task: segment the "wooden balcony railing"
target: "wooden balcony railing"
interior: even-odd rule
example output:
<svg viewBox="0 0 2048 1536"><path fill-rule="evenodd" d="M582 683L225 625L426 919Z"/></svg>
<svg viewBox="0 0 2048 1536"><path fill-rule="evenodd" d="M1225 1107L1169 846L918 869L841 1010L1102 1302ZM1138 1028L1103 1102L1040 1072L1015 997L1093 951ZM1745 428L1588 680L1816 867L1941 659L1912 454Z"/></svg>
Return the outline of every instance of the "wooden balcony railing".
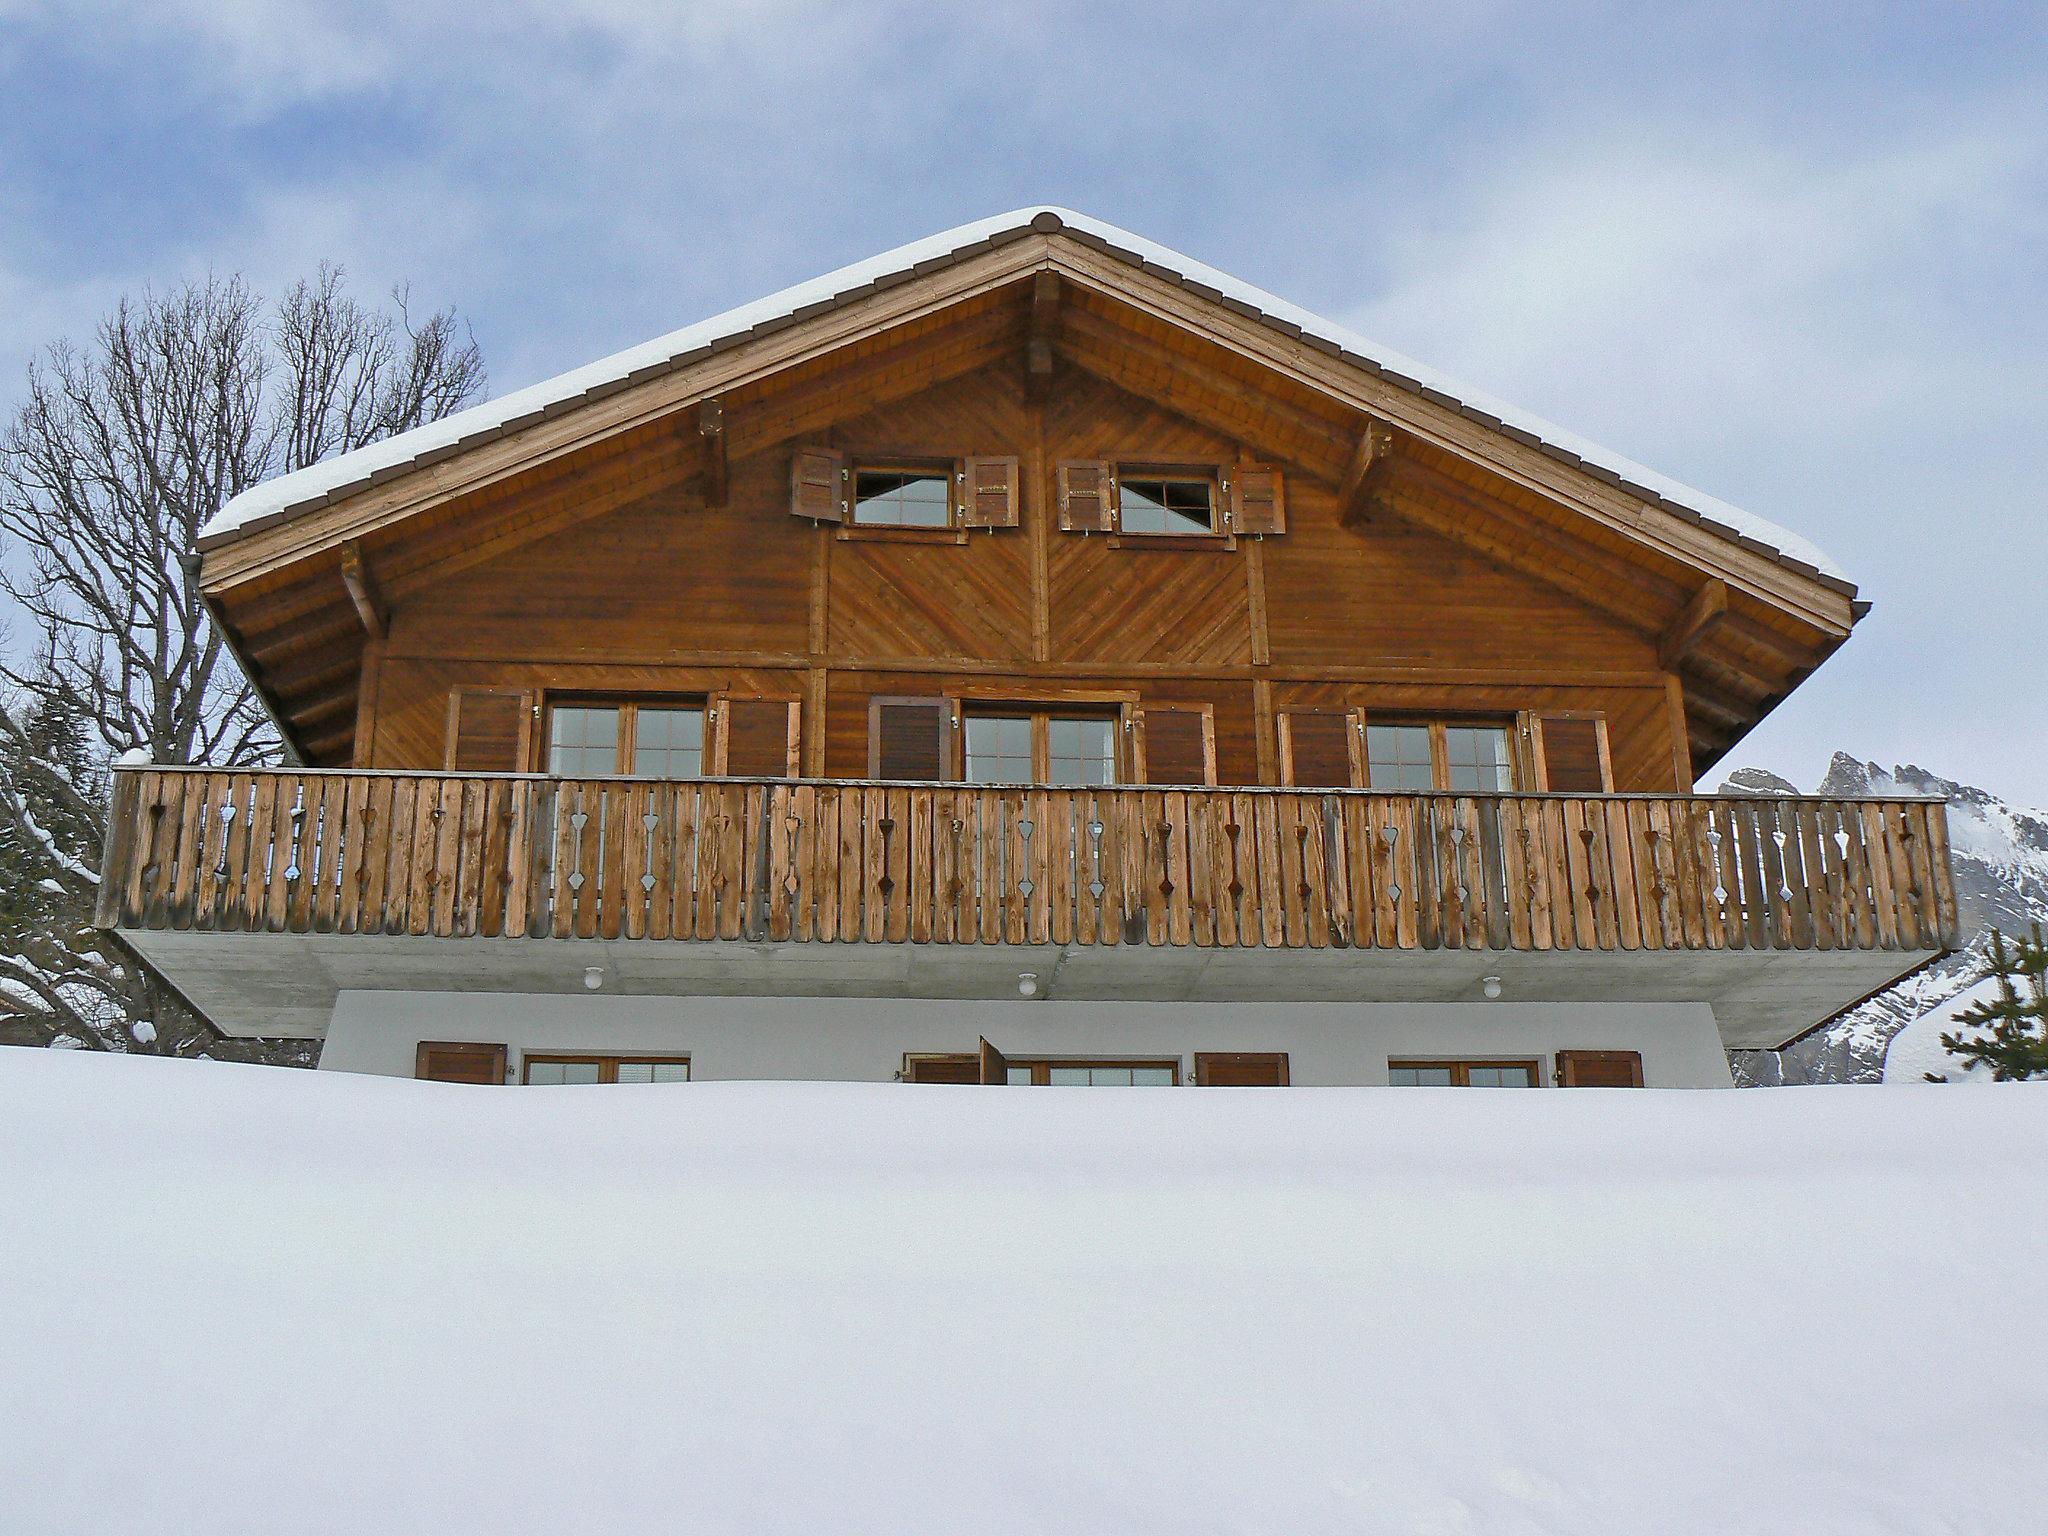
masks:
<svg viewBox="0 0 2048 1536"><path fill-rule="evenodd" d="M1944 806L1924 799L1391 794L1259 789L1028 789L849 782L597 780L368 772L222 772L141 768L117 772L99 922L112 928L701 940L1559 950L1946 949L1957 923Z"/></svg>

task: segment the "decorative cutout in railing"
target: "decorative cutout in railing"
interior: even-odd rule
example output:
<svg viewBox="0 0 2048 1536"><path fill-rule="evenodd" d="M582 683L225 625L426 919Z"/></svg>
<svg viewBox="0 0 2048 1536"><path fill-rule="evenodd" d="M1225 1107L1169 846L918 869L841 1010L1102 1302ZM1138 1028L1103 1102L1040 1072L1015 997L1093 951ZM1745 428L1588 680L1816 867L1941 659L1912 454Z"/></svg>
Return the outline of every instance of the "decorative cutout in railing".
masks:
<svg viewBox="0 0 2048 1536"><path fill-rule="evenodd" d="M1256 789L1039 789L805 781L564 780L538 777L126 769L118 772L100 922L111 927L764 941L1512 949L1944 949L1954 940L1956 912L1944 806L1927 800L1411 795Z"/></svg>

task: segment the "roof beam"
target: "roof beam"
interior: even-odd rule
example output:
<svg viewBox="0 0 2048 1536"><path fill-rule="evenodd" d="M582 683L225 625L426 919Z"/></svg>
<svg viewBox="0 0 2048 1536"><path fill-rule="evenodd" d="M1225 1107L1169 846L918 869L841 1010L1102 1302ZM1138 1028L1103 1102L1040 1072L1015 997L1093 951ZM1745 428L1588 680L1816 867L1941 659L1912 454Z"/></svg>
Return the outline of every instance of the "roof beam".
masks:
<svg viewBox="0 0 2048 1536"><path fill-rule="evenodd" d="M351 540L342 545L340 556L341 577L350 599L365 630L371 639L383 639L387 633L388 615L377 583L363 556L359 541Z"/></svg>
<svg viewBox="0 0 2048 1536"><path fill-rule="evenodd" d="M716 509L725 507L728 499L729 475L722 400L713 398L700 402L696 412L696 424L701 450L700 487L705 508Z"/></svg>
<svg viewBox="0 0 2048 1536"><path fill-rule="evenodd" d="M1699 587L1683 609L1661 635L1659 643L1659 664L1665 670L1674 671L1727 619L1729 608L1728 588L1719 578L1712 578Z"/></svg>
<svg viewBox="0 0 2048 1536"><path fill-rule="evenodd" d="M1025 350L1025 399L1031 405L1043 404L1050 397L1054 367L1054 343L1061 316L1060 277L1052 271L1042 270L1034 275L1031 294L1029 328Z"/></svg>
<svg viewBox="0 0 2048 1536"><path fill-rule="evenodd" d="M1337 500L1340 522L1346 526L1356 526L1370 520L1383 490L1394 451L1395 443L1392 429L1376 418L1368 417L1339 487Z"/></svg>

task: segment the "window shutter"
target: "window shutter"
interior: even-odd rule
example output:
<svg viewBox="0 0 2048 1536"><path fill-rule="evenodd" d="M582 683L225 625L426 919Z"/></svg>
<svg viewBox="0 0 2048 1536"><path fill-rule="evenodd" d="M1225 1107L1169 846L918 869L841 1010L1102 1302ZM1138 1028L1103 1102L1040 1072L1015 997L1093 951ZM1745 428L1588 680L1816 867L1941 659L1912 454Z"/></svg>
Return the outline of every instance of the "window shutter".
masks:
<svg viewBox="0 0 2048 1536"><path fill-rule="evenodd" d="M1086 460L1061 461L1057 469L1060 528L1070 531L1108 531L1112 525L1111 515L1113 474L1108 461Z"/></svg>
<svg viewBox="0 0 2048 1536"><path fill-rule="evenodd" d="M1197 1086L1276 1087L1289 1085L1289 1060L1286 1052L1199 1052L1194 1056Z"/></svg>
<svg viewBox="0 0 2048 1536"><path fill-rule="evenodd" d="M1282 782L1291 786L1329 788L1354 787L1358 784L1355 718L1351 711L1301 710L1282 713L1278 720Z"/></svg>
<svg viewBox="0 0 2048 1536"><path fill-rule="evenodd" d="M985 1085L1005 1085L1008 1081L1008 1059L983 1036L979 1041L978 1064L978 1081Z"/></svg>
<svg viewBox="0 0 2048 1536"><path fill-rule="evenodd" d="M1556 1081L1564 1087L1643 1087L1644 1083L1641 1053L1633 1051L1562 1050L1556 1053Z"/></svg>
<svg viewBox="0 0 2048 1536"><path fill-rule="evenodd" d="M724 696L714 701L717 712L715 760L722 775L751 778L797 777L800 745L800 703L792 699Z"/></svg>
<svg viewBox="0 0 2048 1536"><path fill-rule="evenodd" d="M453 689L450 693L443 767L450 771L471 773L521 772L528 766L529 729L533 708L533 694L520 690L474 687Z"/></svg>
<svg viewBox="0 0 2048 1536"><path fill-rule="evenodd" d="M1285 532L1285 511L1282 472L1277 468L1240 465L1232 476L1230 500L1232 532L1245 535L1281 534Z"/></svg>
<svg viewBox="0 0 2048 1536"><path fill-rule="evenodd" d="M965 462L964 526L974 528L1016 527L1019 519L1019 459L1014 456L970 457Z"/></svg>
<svg viewBox="0 0 2048 1536"><path fill-rule="evenodd" d="M1579 794L1605 793L1613 787L1605 717L1593 714L1535 716L1532 730L1540 787L1554 793Z"/></svg>
<svg viewBox="0 0 2048 1536"><path fill-rule="evenodd" d="M869 777L883 780L936 781L952 779L952 701L943 697L876 697L870 700Z"/></svg>
<svg viewBox="0 0 2048 1536"><path fill-rule="evenodd" d="M968 1053L923 1054L906 1053L903 1074L903 1081L915 1083L974 1084L980 1082L979 1061L976 1055Z"/></svg>
<svg viewBox="0 0 2048 1536"><path fill-rule="evenodd" d="M1212 712L1206 708L1180 708L1145 706L1138 715L1139 780L1152 785L1212 785L1216 783Z"/></svg>
<svg viewBox="0 0 2048 1536"><path fill-rule="evenodd" d="M417 1044L415 1078L432 1081L477 1084L502 1084L505 1079L507 1048L504 1044L423 1041Z"/></svg>
<svg viewBox="0 0 2048 1536"><path fill-rule="evenodd" d="M819 522L842 523L846 519L845 455L829 448L801 448L793 454L791 468L791 511L793 515Z"/></svg>

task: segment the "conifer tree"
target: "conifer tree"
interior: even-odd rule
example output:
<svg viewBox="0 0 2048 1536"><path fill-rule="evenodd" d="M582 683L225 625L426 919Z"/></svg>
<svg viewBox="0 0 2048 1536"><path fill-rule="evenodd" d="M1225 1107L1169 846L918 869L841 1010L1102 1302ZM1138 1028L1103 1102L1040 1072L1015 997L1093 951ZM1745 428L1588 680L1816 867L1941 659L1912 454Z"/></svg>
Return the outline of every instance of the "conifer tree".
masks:
<svg viewBox="0 0 2048 1536"><path fill-rule="evenodd" d="M1945 1049L1969 1065L1989 1066L1995 1081L2013 1081L2048 1075L2048 946L2041 923L2032 924L2031 938L2015 940L2009 947L2002 933L1993 929L1987 976L1998 979L1997 996L1990 1001L1974 1004L1956 1015L1959 1031L1940 1036ZM1963 1031L1989 1030L1988 1035ZM1945 1080L1929 1073L1930 1080Z"/></svg>

